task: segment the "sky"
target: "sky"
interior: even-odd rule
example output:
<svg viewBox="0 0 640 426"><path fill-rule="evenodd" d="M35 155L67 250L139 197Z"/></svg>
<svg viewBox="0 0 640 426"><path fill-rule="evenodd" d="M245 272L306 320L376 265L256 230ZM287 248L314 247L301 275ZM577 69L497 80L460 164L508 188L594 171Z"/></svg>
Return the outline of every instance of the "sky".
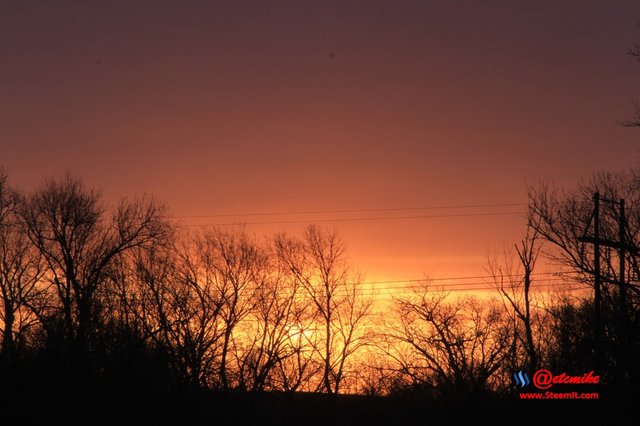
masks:
<svg viewBox="0 0 640 426"><path fill-rule="evenodd" d="M351 259L371 280L484 276L487 255L499 247L516 241L522 236L527 187L543 180L570 187L597 170L616 170L637 166L639 130L620 127L618 121L630 116L632 99L640 99L640 63L625 54L630 45L640 42L640 2L634 1L293 1L88 1L0 0L0 161L14 186L30 192L46 178L71 171L91 186L101 188L106 200L150 194L167 204L172 215L186 227L244 222L247 230L260 236L281 231L297 234L310 222L338 231L348 245Z"/></svg>

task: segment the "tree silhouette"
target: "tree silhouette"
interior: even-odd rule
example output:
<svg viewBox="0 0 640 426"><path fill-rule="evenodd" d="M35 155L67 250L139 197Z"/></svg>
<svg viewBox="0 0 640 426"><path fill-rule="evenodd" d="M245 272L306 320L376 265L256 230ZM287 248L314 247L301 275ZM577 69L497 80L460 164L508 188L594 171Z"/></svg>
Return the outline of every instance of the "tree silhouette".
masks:
<svg viewBox="0 0 640 426"><path fill-rule="evenodd" d="M511 250L505 250L502 261L495 258L488 260L488 271L493 280L507 311L512 319L513 325L514 339L511 352L511 370L515 371L524 367L531 371L535 371L538 365L539 357L539 339L534 337L534 329L541 321L536 321L538 310L534 313L532 284L533 280L533 272L541 249L537 231L528 226L525 237ZM524 349L524 353L520 353L520 348Z"/></svg>
<svg viewBox="0 0 640 426"><path fill-rule="evenodd" d="M276 243L279 255L304 290L309 303L313 306L314 318L310 328L302 331L302 335L310 344L319 358L322 366L322 376L318 388L329 394L338 393L346 372L347 362L353 353L368 342L362 324L373 303L373 299L363 296L357 276L351 272L346 259L346 248L335 232L326 232L312 225L306 228L303 240L291 240L282 234Z"/></svg>
<svg viewBox="0 0 640 426"><path fill-rule="evenodd" d="M311 357L303 357L305 342L301 334L302 324L306 322L308 310L302 299L303 295L298 281L294 279L282 268L273 252L270 252L261 278L257 280L259 286L255 290L255 305L243 331L244 343L242 351L236 351L240 380L240 387L251 391L277 389L290 391L298 388L303 382L308 380L307 369L311 361Z"/></svg>
<svg viewBox="0 0 640 426"><path fill-rule="evenodd" d="M195 259L187 258L180 262L174 251L161 248L153 250L136 250L134 261L134 281L135 289L130 294L130 299L146 338L165 353L173 372L174 383L186 383L193 388L206 387L209 383L215 367L216 348L221 338L219 320L220 304L206 275L200 275L200 265Z"/></svg>
<svg viewBox="0 0 640 426"><path fill-rule="evenodd" d="M222 340L219 369L219 377L221 385L225 389L231 386L232 382L229 376L229 368L230 360L239 349L238 343L234 338L235 328L251 313L256 303L255 293L265 285L266 276L262 272L265 268L267 259L263 252L251 241L245 232L229 232L215 229L205 233L196 243L196 249L204 259L213 280L213 284L220 299L220 317L224 326Z"/></svg>
<svg viewBox="0 0 640 426"><path fill-rule="evenodd" d="M498 372L507 356L511 340L511 335L508 323L504 321L503 311L493 303L482 303L475 299L466 297L450 300L446 292L432 291L425 282L422 287L414 292L412 297L398 298L396 302L396 315L387 327L387 338L385 351L395 365L396 370L413 386L426 389L436 394L464 396L480 394L491 389L494 372Z"/></svg>
<svg viewBox="0 0 640 426"><path fill-rule="evenodd" d="M633 114L631 118L625 119L620 121L620 125L627 127L640 127L640 103L637 101L633 101ZM640 61L640 44L636 43L629 48L627 52L629 56L639 61Z"/></svg>
<svg viewBox="0 0 640 426"><path fill-rule="evenodd" d="M101 204L101 196L97 191L86 189L80 179L67 174L61 181L48 180L42 188L28 197L20 210L29 239L42 255L46 262L46 275L55 288L67 336L75 341L82 350L88 349L88 341L95 325L94 312L97 292L107 283L107 271L115 257L122 252L147 244L163 236L167 231L168 227L162 218L163 208L151 200L128 201L124 200L117 206L110 220L105 217L105 211Z"/></svg>
<svg viewBox="0 0 640 426"><path fill-rule="evenodd" d="M606 200L626 199L626 222L624 239L628 245L637 246L640 229L640 194L638 190L640 181L636 171L616 173L598 173L572 191L561 190L544 184L529 189L529 224L548 244L544 253L550 260L572 272L573 279L594 286L594 249L580 240L589 231L593 209L592 195L597 192ZM592 361L591 369L601 364L602 374L609 380L614 380L621 386L632 382L638 373L637 361L628 358L631 348L636 347L640 336L633 324L638 324L640 297L637 283L640 272L637 252L626 250L625 255L625 285L630 291L625 309L620 302L620 271L619 252L611 243L600 248L601 304L602 318L600 323L584 320L577 324L578 330L563 330L556 328L556 333L565 336L579 336L585 329L596 335L593 330L600 329L603 336L570 340L568 344L591 342L590 351L582 351L583 358ZM619 235L619 211L616 204L605 202L600 205L599 239L617 242ZM558 304L560 318L566 318L576 310L565 302ZM568 322L560 321L561 325L570 327ZM597 354L594 360L593 353Z"/></svg>
<svg viewBox="0 0 640 426"><path fill-rule="evenodd" d="M80 180L69 175L60 180L50 180L27 197L8 187L6 175L0 173L0 382L0 400L10 405L21 401L16 395L35 394L63 419L64 399L71 398L85 415L126 399L128 410L141 412L148 406L173 405L177 418L184 421L186 413L203 413L212 401L216 413L235 419L245 406L261 407L261 397L281 398L273 409L288 411L297 397L311 414L329 393L336 409L349 399L332 395L356 392L373 396L426 398L437 404L451 396L469 401L479 397L512 395L512 372L542 368L578 373L594 369L593 305L589 296L556 289L545 294L533 289L534 269L540 253L572 274L560 274L554 281L593 283L593 251L579 240L589 225L594 190L611 199L625 198L628 208L625 240L636 246L640 229L640 173L633 171L599 175L568 192L543 184L530 188L528 227L524 238L501 258L491 258L488 269L498 293L481 298L453 297L422 282L412 295L377 305L384 313L374 316L374 297L348 260L346 245L335 232L309 225L300 236L280 234L260 240L240 228L207 228L190 233L168 221L161 206L149 199L122 202L110 210L103 206L100 192L86 188ZM630 354L640 350L640 299L637 284L640 273L635 250L626 251L625 275L631 291L625 311L619 309L616 281L619 277L616 249L603 247L601 263L605 285L602 307L605 371L599 372L613 389L625 389L639 377L640 365ZM618 210L605 204L601 211L601 237L616 241Z"/></svg>
<svg viewBox="0 0 640 426"><path fill-rule="evenodd" d="M0 330L2 338L0 349L0 358L7 357L15 354L16 346L23 346L25 332L37 324L40 311L40 304L44 291L39 285L42 269L41 259L39 254L30 243L19 220L18 213L20 200L19 195L8 186L6 174L0 168L0 300L1 304L0 317L3 326Z"/></svg>

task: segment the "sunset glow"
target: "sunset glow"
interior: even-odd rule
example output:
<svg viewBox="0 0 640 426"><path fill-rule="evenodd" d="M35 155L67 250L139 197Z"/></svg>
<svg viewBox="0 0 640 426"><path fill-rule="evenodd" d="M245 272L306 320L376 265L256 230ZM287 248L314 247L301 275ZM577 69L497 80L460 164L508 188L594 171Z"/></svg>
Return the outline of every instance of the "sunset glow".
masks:
<svg viewBox="0 0 640 426"><path fill-rule="evenodd" d="M485 0L316 1L0 0L0 383L9 383L0 398L18 407L1 424L22 421L20 413L37 413L27 419L67 421L64 410L103 414L95 423L112 424L119 413L138 413L125 424L212 420L224 424L265 418L264 424L366 424L375 416L405 425L424 411L450 423L483 409L494 414L502 402L544 395L532 377L603 377L587 395L620 400L639 378L640 324L640 171L638 140L640 121L640 1L571 0L538 2ZM19 396L46 394L39 411ZM447 407L476 407L452 416Z"/></svg>
<svg viewBox="0 0 640 426"><path fill-rule="evenodd" d="M281 222L247 227L258 234L300 229L305 225L287 222L350 219L323 224L336 228L349 243L352 260L373 280L481 275L488 250L518 238L524 221L517 215L465 216L477 213L524 212L524 206L463 208L452 207L526 202L526 185L542 179L570 185L594 170L634 165L635 136L616 125L637 91L635 66L624 53L636 38L637 2L617 1L614 6L596 2L564 2L535 7L489 2L452 5L447 2L406 2L303 6L297 2L241 4L156 4L118 2L109 6L74 5L72 9L36 2L5 2L0 8L2 55L0 116L2 163L17 187L33 189L43 178L69 170L103 190L108 199L150 193L167 204L176 217L201 216L183 220L188 224ZM440 207L435 210L374 211L340 214L241 216L256 213ZM370 217L451 215L455 217L360 221Z"/></svg>

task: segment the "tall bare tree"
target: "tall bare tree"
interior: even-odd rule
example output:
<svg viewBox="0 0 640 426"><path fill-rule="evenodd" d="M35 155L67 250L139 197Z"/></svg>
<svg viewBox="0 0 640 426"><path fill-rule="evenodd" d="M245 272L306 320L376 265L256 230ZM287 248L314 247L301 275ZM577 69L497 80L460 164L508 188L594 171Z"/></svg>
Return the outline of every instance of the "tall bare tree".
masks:
<svg viewBox="0 0 640 426"><path fill-rule="evenodd" d="M229 368L232 352L239 349L235 340L234 332L236 328L254 309L256 302L255 294L264 284L267 275L263 273L267 260L266 255L244 231L226 231L219 229L212 229L202 234L196 241L196 249L203 260L211 276L215 290L220 300L220 317L224 326L221 347L219 367L219 378L222 389L232 387L237 381L229 377Z"/></svg>
<svg viewBox="0 0 640 426"><path fill-rule="evenodd" d="M513 367L523 366L517 346L524 348L526 359L524 363L530 372L535 371L538 364L539 353L534 336L534 318L532 302L532 293L533 273L540 251L537 231L528 227L524 238L510 250L505 250L502 261L496 258L488 260L488 270L507 310L513 318L514 327Z"/></svg>
<svg viewBox="0 0 640 426"><path fill-rule="evenodd" d="M60 180L49 179L41 188L27 198L21 209L21 216L29 238L45 259L49 279L55 287L67 335L75 340L81 349L87 347L89 337L95 324L94 312L97 290L107 283L107 270L114 258L122 252L148 244L164 236L169 228L162 217L164 209L152 200L146 199L134 201L122 200L113 211L111 218L107 218L100 193L86 188L80 179L68 174Z"/></svg>
<svg viewBox="0 0 640 426"><path fill-rule="evenodd" d="M129 298L146 337L152 344L166 353L177 382L183 382L193 387L212 387L216 385L223 328L220 312L223 303L207 264L193 249L189 240L176 256L175 247L167 249L161 247L156 250L135 250L135 287L129 291Z"/></svg>
<svg viewBox="0 0 640 426"><path fill-rule="evenodd" d="M633 101L633 113L632 117L620 121L620 125L627 127L640 127L640 103L637 101ZM640 61L640 43L636 43L630 47L627 52L629 56L639 61Z"/></svg>
<svg viewBox="0 0 640 426"><path fill-rule="evenodd" d="M3 326L0 330L2 341L0 348L0 358L8 356L15 352L16 343L20 343L25 331L36 323L38 319L37 299L42 295L42 291L38 287L38 281L41 275L42 266L40 255L32 246L27 238L24 228L20 224L18 215L19 195L8 186L6 174L0 168L0 301L2 308L0 312L0 320Z"/></svg>
<svg viewBox="0 0 640 426"><path fill-rule="evenodd" d="M239 337L243 347L241 351L236 351L239 374L241 382L239 387L250 390L262 390L266 389L291 390L286 387L296 384L282 380L282 367L290 362L289 358L296 356L301 349L301 340L299 325L303 323L308 309L301 299L301 290L297 281L288 279L279 269L272 256L269 262L269 268L265 271L268 275L260 280L262 284L255 291L255 305Z"/></svg>
<svg viewBox="0 0 640 426"><path fill-rule="evenodd" d="M301 240L291 240L281 234L276 243L279 255L299 282L315 312L311 335L304 334L320 359L322 366L322 376L318 388L329 394L339 393L346 372L347 362L353 353L368 342L363 325L365 319L372 306L373 298L364 296L358 275L353 272L346 257L346 246L336 233L322 230L313 224L307 228Z"/></svg>

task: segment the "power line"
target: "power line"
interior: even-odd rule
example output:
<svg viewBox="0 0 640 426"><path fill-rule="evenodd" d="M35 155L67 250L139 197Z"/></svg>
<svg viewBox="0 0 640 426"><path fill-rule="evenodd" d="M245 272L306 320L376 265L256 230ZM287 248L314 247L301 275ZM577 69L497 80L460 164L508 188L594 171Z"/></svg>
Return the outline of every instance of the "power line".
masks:
<svg viewBox="0 0 640 426"><path fill-rule="evenodd" d="M479 292L495 292L497 296L496 287L486 285L482 286L477 285L467 288L426 288L422 289L418 288L394 288L372 289L359 290L358 295L364 297L378 297L413 294L436 293ZM564 291L590 290L592 287L586 284L572 283L569 284L558 282L540 284L532 287L532 291L547 289L554 289ZM334 296L343 296L350 293L342 290L333 293ZM422 290L417 292L414 290Z"/></svg>
<svg viewBox="0 0 640 426"><path fill-rule="evenodd" d="M590 289L592 287L576 285L571 286L567 286L560 288L560 290L568 292L582 291ZM401 291L394 293L384 293L376 292L368 294L366 293L362 293L359 295L366 296L392 296L396 294L406 294L411 292L409 291ZM447 293L452 292L466 291L470 292L481 291L486 291L495 290L495 288L479 288L470 290L464 289L457 289L446 291ZM383 312L375 310L363 314L367 317L379 317L381 314L386 315L387 313L387 309ZM260 322L263 320L259 320L254 317L248 316L243 319L243 321L248 322ZM426 293L434 293L439 292L442 290L427 290ZM551 286L544 286L547 287L553 287Z"/></svg>
<svg viewBox="0 0 640 426"><path fill-rule="evenodd" d="M251 216L281 216L292 215L315 214L359 213L368 212L378 212L401 211L458 209L477 208L509 207L522 206L526 206L526 203L496 203L492 204L477 204L455 205L412 207L375 208L363 209L350 209L328 210L302 211L268 212L235 213L217 214L189 215L172 215L167 218L186 218L184 219L199 218L230 217Z"/></svg>
<svg viewBox="0 0 640 426"><path fill-rule="evenodd" d="M343 218L321 219L295 220L272 221L250 222L238 222L216 223L192 224L187 224L187 226L229 226L252 225L287 224L319 223L336 222L356 222L367 221L390 220L406 220L432 218L447 218L470 217L496 216L517 215L521 215L523 212L497 212L457 214L427 215L405 216L362 217L358 218Z"/></svg>
<svg viewBox="0 0 640 426"><path fill-rule="evenodd" d="M417 283L439 281L454 281L476 279L514 278L522 277L522 274L501 274L499 275L480 275L470 276L444 277L432 278L428 277L420 279L385 280L383 281L360 281L356 284L376 284L409 283L413 282ZM533 273L531 275L532 277L549 276L559 277L566 276L574 273L569 271L553 271L555 272Z"/></svg>
<svg viewBox="0 0 640 426"><path fill-rule="evenodd" d="M444 293L457 292L477 292L496 291L495 287L484 286L486 287L461 288L447 289L441 289L437 288L431 289L426 289L425 293L436 293L440 292ZM586 285L581 285L573 284L566 286L559 286L558 283L548 283L550 284L538 285L537 289L544 288L554 288L559 290L568 291L589 290L593 287ZM398 290L368 291L369 292L359 293L363 296L392 296L398 294L407 294L414 293L414 289L402 289Z"/></svg>
<svg viewBox="0 0 640 426"><path fill-rule="evenodd" d="M485 281L480 281L452 283L446 283L439 285L428 285L429 281L444 280L455 280L491 277L489 276L470 276L466 277L438 278L440 279L426 280L427 284L424 286L425 280L402 280L359 282L347 282L346 285L353 285L370 284L371 288L360 288L357 294L370 296L379 295L387 295L413 293L417 290L428 293L439 292L478 291L496 291L497 287L493 284ZM545 273L532 274L535 276L546 276L553 275L553 278L542 281L533 281L532 290L551 287L557 287L564 290L573 289L586 289L592 287L587 284L581 283L575 280L567 280L558 275L566 273L551 272ZM351 292L350 288L340 287L334 290L334 294L341 295L347 294ZM409 283L408 285L394 286L387 286L379 287L374 285L380 283ZM256 291L260 289L259 285L251 284L244 288L247 290ZM517 275L503 275L514 277Z"/></svg>
<svg viewBox="0 0 640 426"><path fill-rule="evenodd" d="M374 284L370 284L375 288L380 289L390 289L411 288L418 289L424 287L444 288L457 287L469 287L481 285L483 286L492 285L492 288L496 288L495 284L490 282L482 281L476 281L474 282L450 283L445 283L438 285L431 285L427 284L423 286L423 285L410 284L406 285L390 286L379 287ZM546 283L563 283L568 281L560 279L551 279L540 283L540 284L533 283L532 287ZM365 284L364 282L359 284Z"/></svg>
<svg viewBox="0 0 640 426"><path fill-rule="evenodd" d="M370 295L384 294L389 295L400 293L412 293L417 291L429 293L434 292L480 291L497 291L498 289L495 285L485 282L473 282L471 283L459 283L445 284L438 286L423 286L417 285L391 286L364 288L359 289L359 294ZM531 290L553 287L560 289L567 289L567 286L578 286L585 289L592 287L590 285L573 281L568 282L561 279L555 279L533 284ZM337 294L345 294L349 293L349 289L339 288Z"/></svg>

